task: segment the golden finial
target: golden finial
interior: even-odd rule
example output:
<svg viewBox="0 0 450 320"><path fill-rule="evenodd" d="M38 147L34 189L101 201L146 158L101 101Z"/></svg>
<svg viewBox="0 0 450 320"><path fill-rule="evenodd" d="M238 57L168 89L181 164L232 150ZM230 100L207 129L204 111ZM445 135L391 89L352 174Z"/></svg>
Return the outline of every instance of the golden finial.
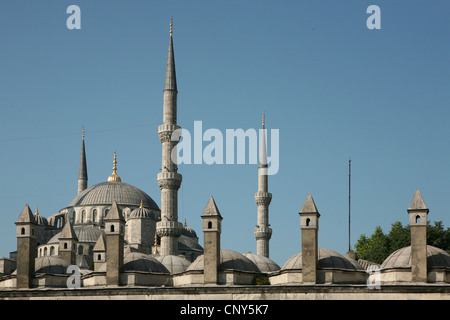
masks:
<svg viewBox="0 0 450 320"><path fill-rule="evenodd" d="M143 208L143 200L141 199L140 203L140 207L138 208Z"/></svg>
<svg viewBox="0 0 450 320"><path fill-rule="evenodd" d="M185 217L184 227L185 226L186 228L187 224L186 218Z"/></svg>
<svg viewBox="0 0 450 320"><path fill-rule="evenodd" d="M107 181L110 182L121 182L121 178L118 176L116 172L117 168L117 158L116 151L114 151L113 169L113 173L109 176Z"/></svg>
<svg viewBox="0 0 450 320"><path fill-rule="evenodd" d="M173 16L170 21L170 35L172 35L173 31Z"/></svg>
<svg viewBox="0 0 450 320"><path fill-rule="evenodd" d="M154 247L153 254L158 254L158 252L157 245L158 247L157 240L157 235L155 232L154 243Z"/></svg>
<svg viewBox="0 0 450 320"><path fill-rule="evenodd" d="M37 205L36 207L36 211L35 215L39 216L38 207Z"/></svg>
<svg viewBox="0 0 450 320"><path fill-rule="evenodd" d="M85 137L85 130L83 126L82 131L82 138L84 141Z"/></svg>

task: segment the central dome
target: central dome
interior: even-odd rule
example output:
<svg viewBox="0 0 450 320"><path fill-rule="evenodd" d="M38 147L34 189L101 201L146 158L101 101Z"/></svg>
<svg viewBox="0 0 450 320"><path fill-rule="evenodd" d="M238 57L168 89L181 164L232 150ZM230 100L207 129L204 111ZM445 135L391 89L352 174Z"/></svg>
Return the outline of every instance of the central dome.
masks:
<svg viewBox="0 0 450 320"><path fill-rule="evenodd" d="M139 207L142 200L143 207L151 209L158 210L160 209L151 197L143 191L136 187L123 182L110 181L97 184L86 189L79 193L70 203L68 207L99 205L111 205L114 200L120 205L133 206Z"/></svg>

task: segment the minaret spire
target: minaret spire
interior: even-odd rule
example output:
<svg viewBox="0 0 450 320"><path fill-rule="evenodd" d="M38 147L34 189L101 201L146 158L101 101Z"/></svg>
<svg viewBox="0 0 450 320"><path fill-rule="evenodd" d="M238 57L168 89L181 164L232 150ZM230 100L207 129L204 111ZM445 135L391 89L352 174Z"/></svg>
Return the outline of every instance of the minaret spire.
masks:
<svg viewBox="0 0 450 320"><path fill-rule="evenodd" d="M88 178L87 171L87 167L85 149L85 130L83 126L82 135L82 145L81 152L79 169L78 184L78 194L80 193L87 188Z"/></svg>
<svg viewBox="0 0 450 320"><path fill-rule="evenodd" d="M178 222L178 189L180 188L182 177L177 171L178 169L177 164L172 161L171 154L177 154L176 150L179 139L172 137L172 133L176 130L181 128L177 125L177 88L173 42L173 19L171 19L170 26L170 36L164 88L163 113L163 124L158 127L158 133L162 146L162 171L157 175L158 184L161 190L161 221L157 222L156 230L157 234L160 238L160 253L163 255L178 255L178 238L181 234L183 227L182 223Z"/></svg>
<svg viewBox="0 0 450 320"><path fill-rule="evenodd" d="M272 230L269 226L268 220L269 206L272 198L272 194L268 192L267 156L266 147L266 141L265 137L266 133L265 124L265 116L263 113L262 120L262 130L260 130L260 153L258 171L258 192L255 193L255 201L257 205L257 225L254 230L254 234L257 242L257 254L267 257L269 257L269 241L272 234Z"/></svg>

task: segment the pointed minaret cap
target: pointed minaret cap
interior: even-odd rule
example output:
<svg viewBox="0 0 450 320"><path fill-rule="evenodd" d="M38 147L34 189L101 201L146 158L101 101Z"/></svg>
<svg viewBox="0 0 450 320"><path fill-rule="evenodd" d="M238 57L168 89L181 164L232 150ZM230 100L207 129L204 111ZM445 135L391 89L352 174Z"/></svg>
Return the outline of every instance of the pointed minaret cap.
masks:
<svg viewBox="0 0 450 320"><path fill-rule="evenodd" d="M28 204L27 203L16 221L16 223L31 223L36 224L36 222L33 214Z"/></svg>
<svg viewBox="0 0 450 320"><path fill-rule="evenodd" d="M125 220L120 209L118 207L116 200L114 200L112 204L111 208L107 215L104 219L107 220L118 220L125 221Z"/></svg>
<svg viewBox="0 0 450 320"><path fill-rule="evenodd" d="M418 188L415 193L409 208L408 207L408 211L413 210L424 210L428 212L428 208L427 208L420 192Z"/></svg>
<svg viewBox="0 0 450 320"><path fill-rule="evenodd" d="M222 217L218 209L214 200L213 196L211 196L206 206L202 215L202 217L206 217L217 216L221 219L222 219Z"/></svg>
<svg viewBox="0 0 450 320"><path fill-rule="evenodd" d="M71 223L70 222L68 219L64 226L58 239L73 239L78 241L78 238L75 232Z"/></svg>
<svg viewBox="0 0 450 320"><path fill-rule="evenodd" d="M103 233L101 233L93 249L93 251L104 251L106 250L105 241Z"/></svg>
<svg viewBox="0 0 450 320"><path fill-rule="evenodd" d="M319 214L313 199L310 193L308 193L307 197L299 213L315 213Z"/></svg>
<svg viewBox="0 0 450 320"><path fill-rule="evenodd" d="M168 53L165 82L164 90L172 90L177 91L176 73L175 68L175 61L174 57L173 40L172 36L173 30L173 19L171 19L170 24L170 37Z"/></svg>

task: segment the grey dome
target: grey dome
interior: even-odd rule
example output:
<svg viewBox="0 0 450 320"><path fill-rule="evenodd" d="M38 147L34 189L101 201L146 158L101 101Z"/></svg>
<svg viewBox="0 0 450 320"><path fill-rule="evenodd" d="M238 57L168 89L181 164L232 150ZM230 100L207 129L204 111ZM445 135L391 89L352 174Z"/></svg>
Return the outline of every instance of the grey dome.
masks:
<svg viewBox="0 0 450 320"><path fill-rule="evenodd" d="M242 271L253 272L260 273L258 267L249 259L243 255L235 251L224 249L220 249L220 260L218 268L219 271L229 270ZM204 271L204 255L200 255L188 268L187 271Z"/></svg>
<svg viewBox="0 0 450 320"><path fill-rule="evenodd" d="M115 199L119 206L120 205L134 206L139 207L142 199L143 203L143 206L150 209L159 210L159 208L152 198L143 191L136 187L123 182L103 182L90 187L86 189L76 196L67 207L95 205L111 205Z"/></svg>
<svg viewBox="0 0 450 320"><path fill-rule="evenodd" d="M195 230L190 227L186 225L184 225L182 231L182 235L192 238L196 238L198 239L197 235L195 231Z"/></svg>
<svg viewBox="0 0 450 320"><path fill-rule="evenodd" d="M44 217L39 214L35 214L34 217L37 224L40 225L47 226L48 224L48 220Z"/></svg>
<svg viewBox="0 0 450 320"><path fill-rule="evenodd" d="M134 209L130 214L129 218L131 219L136 218L149 218L155 220L157 220L154 213L148 209L144 207L142 208L139 207L139 208Z"/></svg>
<svg viewBox="0 0 450 320"><path fill-rule="evenodd" d="M199 245L197 241L190 237L188 237L184 235L180 235L178 238L178 250L181 251L199 251L203 252L203 248Z"/></svg>
<svg viewBox="0 0 450 320"><path fill-rule="evenodd" d="M56 256L45 256L43 257L39 257L35 259L35 271L36 273L59 274L66 274L67 268L70 264L64 260Z"/></svg>
<svg viewBox="0 0 450 320"><path fill-rule="evenodd" d="M397 250L387 257L382 264L380 268L383 269L392 269L411 268L411 246L408 246ZM436 247L431 246L427 244L427 268L450 268L450 255L445 251Z"/></svg>
<svg viewBox="0 0 450 320"><path fill-rule="evenodd" d="M338 253L330 249L318 248L318 258L317 269L332 269L355 270L365 270L355 261L353 261ZM301 252L288 259L281 269L282 270L302 270L302 252Z"/></svg>
<svg viewBox="0 0 450 320"><path fill-rule="evenodd" d="M96 243L98 239L103 232L97 228L90 226L74 226L73 228L78 239L78 242L89 242ZM61 234L61 232L51 238L48 242L48 244L55 244L59 243L59 238Z"/></svg>
<svg viewBox="0 0 450 320"><path fill-rule="evenodd" d="M128 252L124 257L123 271L139 271L146 272L165 273L169 273L166 267L160 262L151 256L149 255L137 252Z"/></svg>
<svg viewBox="0 0 450 320"><path fill-rule="evenodd" d="M243 255L251 260L258 268L261 272L266 273L272 272L275 271L280 270L280 266L274 262L274 261L267 257L257 254L251 253L247 253Z"/></svg>
<svg viewBox="0 0 450 320"><path fill-rule="evenodd" d="M155 259L162 263L171 274L175 274L184 272L188 268L191 263L191 262L186 259L186 258L174 255L165 255L157 256L156 254Z"/></svg>

